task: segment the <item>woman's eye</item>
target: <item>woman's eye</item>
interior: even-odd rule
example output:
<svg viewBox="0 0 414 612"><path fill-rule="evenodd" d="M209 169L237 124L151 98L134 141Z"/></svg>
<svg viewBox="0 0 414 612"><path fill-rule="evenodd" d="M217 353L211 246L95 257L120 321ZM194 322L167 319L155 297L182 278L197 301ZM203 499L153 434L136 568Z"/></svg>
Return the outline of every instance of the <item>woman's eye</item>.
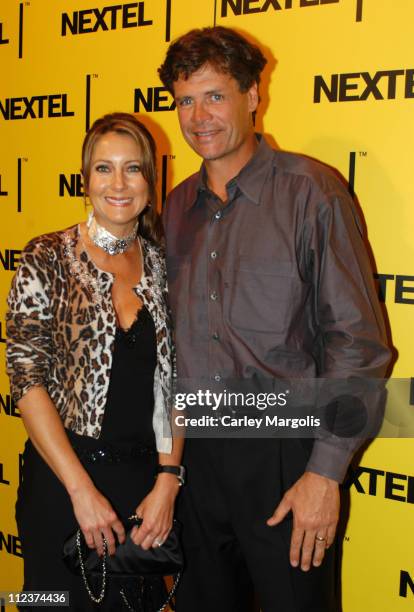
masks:
<svg viewBox="0 0 414 612"><path fill-rule="evenodd" d="M139 172L141 171L141 167L137 164L134 164L128 167L128 171L131 172L136 173L134 172Z"/></svg>
<svg viewBox="0 0 414 612"><path fill-rule="evenodd" d="M108 166L104 164L100 164L96 166L95 169L97 172L102 173L109 172L109 166Z"/></svg>

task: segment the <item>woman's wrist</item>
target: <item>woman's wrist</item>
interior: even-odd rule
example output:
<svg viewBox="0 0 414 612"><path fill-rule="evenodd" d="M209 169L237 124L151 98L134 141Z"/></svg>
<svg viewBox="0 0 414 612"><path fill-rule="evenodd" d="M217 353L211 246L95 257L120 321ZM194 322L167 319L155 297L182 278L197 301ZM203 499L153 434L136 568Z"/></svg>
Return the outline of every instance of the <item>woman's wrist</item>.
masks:
<svg viewBox="0 0 414 612"><path fill-rule="evenodd" d="M177 495L180 489L180 484L177 478L174 474L165 472L158 474L155 483L154 488L162 490L168 490L172 492Z"/></svg>
<svg viewBox="0 0 414 612"><path fill-rule="evenodd" d="M85 471L85 474L73 481L64 484L68 493L71 498L75 497L94 487L94 484L89 476Z"/></svg>
<svg viewBox="0 0 414 612"><path fill-rule="evenodd" d="M180 486L184 485L185 481L186 471L184 465L174 464L168 464L160 463L157 468L157 475L164 473L167 473L175 476L178 481Z"/></svg>

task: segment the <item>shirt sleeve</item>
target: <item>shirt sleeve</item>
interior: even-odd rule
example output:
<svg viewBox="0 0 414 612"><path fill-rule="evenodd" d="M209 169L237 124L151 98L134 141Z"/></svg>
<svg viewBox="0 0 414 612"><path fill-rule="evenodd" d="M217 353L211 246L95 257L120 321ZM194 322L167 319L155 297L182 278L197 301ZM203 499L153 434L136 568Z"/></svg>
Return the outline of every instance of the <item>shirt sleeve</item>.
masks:
<svg viewBox="0 0 414 612"><path fill-rule="evenodd" d="M32 386L42 386L47 388L48 374L52 357L50 295L50 278L51 268L48 252L42 249L42 245L34 240L28 244L22 253L18 269L13 279L11 288L7 299L8 307L6 318L7 339L6 344L6 366L10 381L10 386L12 398L16 402L22 398Z"/></svg>
<svg viewBox="0 0 414 612"><path fill-rule="evenodd" d="M311 219L305 226L306 251L310 254L310 266L311 282L314 288L314 312L318 333L320 378L327 379L327 390L321 394L322 402L318 406L329 425L315 441L307 469L341 482L344 478L351 458L367 437L373 437L368 432L378 431L383 406L384 392L381 380L385 377L391 354L387 346L385 326L375 288L372 269L354 204L344 187L339 184L327 195L317 188L312 195L310 206L313 212ZM334 395L336 387L341 395L340 400ZM353 385L353 380L358 380L360 384ZM344 380L350 381L347 389Z"/></svg>

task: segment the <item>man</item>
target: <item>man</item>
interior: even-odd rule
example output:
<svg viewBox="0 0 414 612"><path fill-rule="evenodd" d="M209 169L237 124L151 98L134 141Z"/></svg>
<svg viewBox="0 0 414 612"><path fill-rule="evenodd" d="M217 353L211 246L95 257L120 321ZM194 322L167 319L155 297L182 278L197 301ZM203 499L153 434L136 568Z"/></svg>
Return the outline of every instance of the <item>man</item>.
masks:
<svg viewBox="0 0 414 612"><path fill-rule="evenodd" d="M261 136L254 133L252 116L258 107L260 74L266 62L260 50L231 29L216 27L192 31L171 44L159 73L164 84L175 97L182 132L189 146L204 159L200 170L175 188L167 200L165 220L170 297L176 332L178 378L219 381L257 377L283 379L383 377L389 360L383 323L374 289L370 266L347 190L326 167L300 156L272 150ZM315 440L285 439L187 439L185 454L188 482L181 501L187 566L177 598L179 612L245 612L253 610L255 592L263 612L336 611L334 588L334 540L339 511L338 483L343 480L349 461L362 440L330 434Z"/></svg>

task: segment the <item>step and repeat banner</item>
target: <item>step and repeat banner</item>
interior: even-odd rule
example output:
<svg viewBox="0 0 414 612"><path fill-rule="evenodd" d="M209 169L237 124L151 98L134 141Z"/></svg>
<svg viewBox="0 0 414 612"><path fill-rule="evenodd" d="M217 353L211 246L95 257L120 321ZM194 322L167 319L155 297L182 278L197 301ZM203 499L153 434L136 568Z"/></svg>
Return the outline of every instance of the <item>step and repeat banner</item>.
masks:
<svg viewBox="0 0 414 612"><path fill-rule="evenodd" d="M58 2L1 0L0 13L0 361L4 364L6 296L23 247L31 237L83 221L86 215L80 173L80 149L85 130L99 115L118 110L137 113L153 133L158 144L159 198L161 203L170 189L199 167L200 160L189 150L180 133L173 99L158 80L157 71L170 41L191 28L219 24L235 28L260 45L269 61L262 82L257 127L274 146L307 154L337 168L348 181L364 217L375 264L379 295L387 314L390 340L395 348L394 377L406 379L407 384L399 387L399 401L405 415L414 410L412 347L414 335L414 144L414 62L412 51L413 0L213 0L149 0L112 4L107 0L62 0ZM380 439L374 441L354 465L343 491L347 519L341 531L343 612L412 611L414 602L414 529L414 439ZM11 400L4 365L0 367L0 591L19 590L22 582L22 553L14 519L14 504L21 471L21 454L26 436L18 410Z"/></svg>

